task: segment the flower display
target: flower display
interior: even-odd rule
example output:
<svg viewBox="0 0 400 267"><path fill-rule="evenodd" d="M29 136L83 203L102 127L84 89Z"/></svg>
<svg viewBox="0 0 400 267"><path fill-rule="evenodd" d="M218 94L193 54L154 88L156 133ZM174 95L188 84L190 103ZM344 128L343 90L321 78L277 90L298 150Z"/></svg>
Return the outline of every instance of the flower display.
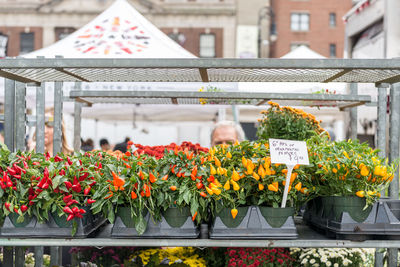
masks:
<svg viewBox="0 0 400 267"><path fill-rule="evenodd" d="M272 267L285 266L293 266L295 260L291 256L289 250L285 248L271 248L273 249L265 248L228 248L226 254L227 252L227 262L226 266L232 267L241 266L268 266Z"/></svg>
<svg viewBox="0 0 400 267"><path fill-rule="evenodd" d="M374 266L373 261L373 254L370 250L355 248L291 248L290 253L291 257L295 258L300 266L310 267L314 266L325 267L358 266Z"/></svg>
<svg viewBox="0 0 400 267"><path fill-rule="evenodd" d="M309 140L308 144L311 168L308 169L309 177L305 182L308 186L314 189L313 194L320 196L357 196L366 199L368 205L380 198L381 194L380 192L386 188L392 180L397 167L397 161L391 164L386 160L378 155L378 150L374 150L365 143L361 144L356 140L349 140L334 142L330 142L326 139L314 138Z"/></svg>
<svg viewBox="0 0 400 267"><path fill-rule="evenodd" d="M139 251L131 256L128 262L125 263L124 266L151 266L170 265L174 266L175 265L195 267L205 267L206 263L204 259L198 255L197 249L190 247L178 247L174 248L148 249Z"/></svg>
<svg viewBox="0 0 400 267"><path fill-rule="evenodd" d="M260 140L268 140L269 138L273 138L304 141L315 135L329 135L320 125L320 121L317 121L314 115L292 107L280 107L276 102L269 101L268 103L271 107L266 111L261 112L263 116L259 121L259 125L257 129L257 135Z"/></svg>
<svg viewBox="0 0 400 267"><path fill-rule="evenodd" d="M201 147L199 144L194 144L190 142L185 141L180 145L178 145L174 143L172 143L168 145L162 146L164 145L154 146L144 146L140 144L132 144L138 149L134 150L139 154L146 154L150 156L154 156L157 159L161 159L164 155L165 151L182 151L187 150L192 151L197 154L201 152L205 152L206 153L208 152L208 148Z"/></svg>

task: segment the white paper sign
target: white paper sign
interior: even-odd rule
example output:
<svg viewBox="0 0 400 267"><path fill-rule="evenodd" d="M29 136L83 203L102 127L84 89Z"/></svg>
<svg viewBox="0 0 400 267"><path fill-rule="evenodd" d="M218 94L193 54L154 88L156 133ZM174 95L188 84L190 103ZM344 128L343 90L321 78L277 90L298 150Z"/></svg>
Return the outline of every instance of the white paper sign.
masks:
<svg viewBox="0 0 400 267"><path fill-rule="evenodd" d="M281 206L282 208L286 207L289 185L291 176L294 166L298 164L303 165L309 165L308 153L307 149L306 142L302 141L297 141L278 139L269 139L270 152L271 158L271 163L275 163L286 164L288 171L286 175L286 181Z"/></svg>
<svg viewBox="0 0 400 267"><path fill-rule="evenodd" d="M289 165L297 165L295 164L307 165L309 164L308 153L306 143L305 141L297 141L278 139L269 139L270 150L271 158L271 163L279 163Z"/></svg>

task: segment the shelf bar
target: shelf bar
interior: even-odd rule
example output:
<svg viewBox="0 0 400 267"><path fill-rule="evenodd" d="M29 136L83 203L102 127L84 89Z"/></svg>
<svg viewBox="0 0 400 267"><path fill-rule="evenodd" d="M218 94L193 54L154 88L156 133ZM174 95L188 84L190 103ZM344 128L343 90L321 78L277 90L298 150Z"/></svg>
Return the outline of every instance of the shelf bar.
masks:
<svg viewBox="0 0 400 267"><path fill-rule="evenodd" d="M15 81L9 79L5 79L5 100L4 104L5 108L4 120L5 138L5 143L10 151L14 151L15 129Z"/></svg>
<svg viewBox="0 0 400 267"><path fill-rule="evenodd" d="M38 84L39 82L22 76L13 74L14 73L7 72L3 70L0 70L0 76L6 78L6 79L10 79L16 81L18 81L24 83L33 83ZM2 60L4 60L3 58Z"/></svg>
<svg viewBox="0 0 400 267"><path fill-rule="evenodd" d="M199 68L200 75L202 79L203 82L207 82L208 84L209 80L208 73L206 68Z"/></svg>
<svg viewBox="0 0 400 267"><path fill-rule="evenodd" d="M55 156L57 153L62 151L62 112L63 108L62 103L63 91L62 93L63 83L61 82L55 82L54 87L54 129L53 136L54 134L53 141L53 155Z"/></svg>
<svg viewBox="0 0 400 267"><path fill-rule="evenodd" d="M40 153L44 153L45 147L44 143L45 127L45 91L46 83L42 83L36 90L36 152ZM28 120L29 122L29 117Z"/></svg>
<svg viewBox="0 0 400 267"><path fill-rule="evenodd" d="M336 74L322 82L325 83L331 82L347 73L351 71L351 69L344 69L344 70Z"/></svg>

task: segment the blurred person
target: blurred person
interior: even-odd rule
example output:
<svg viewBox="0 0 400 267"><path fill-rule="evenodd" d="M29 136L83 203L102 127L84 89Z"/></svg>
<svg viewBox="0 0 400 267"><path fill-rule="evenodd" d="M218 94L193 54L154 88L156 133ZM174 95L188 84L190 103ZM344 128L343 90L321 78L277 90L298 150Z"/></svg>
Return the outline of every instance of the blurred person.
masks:
<svg viewBox="0 0 400 267"><path fill-rule="evenodd" d="M54 126L54 107L50 107L45 109L45 128L44 139L45 153L47 153L48 152L52 157L53 155L53 148ZM65 154L71 154L73 153L73 149L68 145L68 142L66 138L66 127L63 119L62 121L61 130L62 134L61 137L62 143L61 152ZM28 144L30 150L34 150L36 147L36 131L33 136L32 140L33 141Z"/></svg>
<svg viewBox="0 0 400 267"><path fill-rule="evenodd" d="M213 146L221 144L232 144L236 142L237 141L242 142L245 138L244 131L240 125L232 121L218 121L220 122L216 123L211 133L211 146Z"/></svg>
<svg viewBox="0 0 400 267"><path fill-rule="evenodd" d="M128 141L130 141L130 138L128 137L126 137L124 141L115 145L114 150L115 151L119 150L120 151L124 153L128 150L127 149Z"/></svg>
<svg viewBox="0 0 400 267"><path fill-rule="evenodd" d="M111 150L111 147L107 139L106 138L102 138L101 140L100 138L99 144L102 151L107 151Z"/></svg>
<svg viewBox="0 0 400 267"><path fill-rule="evenodd" d="M86 152L87 151L92 151L94 148L94 143L92 139L90 138L89 137L86 141L82 142L81 149L82 150Z"/></svg>

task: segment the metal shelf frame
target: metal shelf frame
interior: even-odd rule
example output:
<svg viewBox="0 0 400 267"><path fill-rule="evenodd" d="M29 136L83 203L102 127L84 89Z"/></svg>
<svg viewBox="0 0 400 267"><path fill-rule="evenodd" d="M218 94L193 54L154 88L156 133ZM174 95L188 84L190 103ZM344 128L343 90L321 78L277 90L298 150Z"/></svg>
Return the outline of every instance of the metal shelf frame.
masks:
<svg viewBox="0 0 400 267"><path fill-rule="evenodd" d="M0 77L6 78L5 87L5 142L11 151L25 150L25 127L28 121L37 123L37 152L44 152L44 87L46 82L55 82L54 99L54 153L61 151L61 127L62 105L66 98L62 94L62 82L76 82L76 90L71 91L69 97L75 98L75 112L74 135L80 137L80 124L82 103L76 102L96 103L129 98L136 101L167 101L172 104L186 103L190 104L197 103L201 99L212 100L214 104L239 102L244 100L253 105L261 105L270 99L275 100L334 102L342 108L350 107L350 138L354 139L357 135L357 114L354 106L371 102L370 96L359 96L357 90L357 83L374 83L378 93L378 123L377 142L380 155L385 157L388 153L390 162L399 158L400 118L400 59L134 59L87 59L39 58L35 59L8 58L0 60ZM314 232L310 235L301 235L306 229L298 227L300 238L296 240L215 240L205 239L183 240L135 239L112 239L103 237L83 239L0 239L0 246L15 246L20 256L21 246L147 246L217 246L304 247L359 247L390 248L389 266L396 266L397 249L400 245L399 240L370 240L359 242L326 239ZM256 93L208 92L167 92L105 91L100 92L80 90L79 82L323 82L344 82L350 84L350 95ZM25 89L27 85L37 86L37 113L35 120L25 114ZM397 171L389 190L390 198L399 199L399 179ZM387 107L387 93L388 89L390 93L389 142L389 151L386 151ZM74 140L75 150L81 146L79 140ZM55 255L53 264L59 259ZM10 253L4 257L10 259Z"/></svg>

